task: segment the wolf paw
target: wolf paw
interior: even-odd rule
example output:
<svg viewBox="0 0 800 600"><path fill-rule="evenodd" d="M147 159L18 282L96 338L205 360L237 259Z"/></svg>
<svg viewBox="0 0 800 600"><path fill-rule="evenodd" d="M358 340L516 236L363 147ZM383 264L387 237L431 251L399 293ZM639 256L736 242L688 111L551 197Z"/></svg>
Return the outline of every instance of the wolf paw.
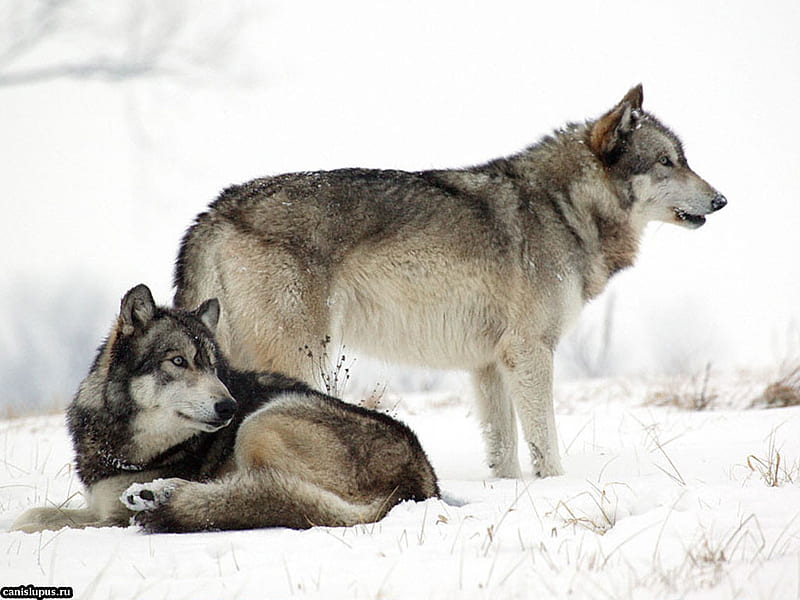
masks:
<svg viewBox="0 0 800 600"><path fill-rule="evenodd" d="M545 456L536 445L531 443L529 446L533 468L535 476L540 478L564 475L564 472L557 454Z"/></svg>
<svg viewBox="0 0 800 600"><path fill-rule="evenodd" d="M120 501L130 510L135 512L148 511L153 510L167 503L175 490L183 483L183 480L176 478L170 479L158 479L143 484L139 483L133 484L127 488L120 498Z"/></svg>

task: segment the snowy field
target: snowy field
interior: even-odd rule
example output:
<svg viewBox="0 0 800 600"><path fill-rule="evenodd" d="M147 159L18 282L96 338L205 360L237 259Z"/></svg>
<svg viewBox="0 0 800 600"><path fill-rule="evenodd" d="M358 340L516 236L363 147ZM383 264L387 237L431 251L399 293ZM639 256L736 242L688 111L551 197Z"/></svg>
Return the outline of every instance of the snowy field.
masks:
<svg viewBox="0 0 800 600"><path fill-rule="evenodd" d="M6 0L0 3L0 256L0 419L0 443L0 585L73 586L77 598L119 599L316 598L327 600L548 598L800 600L800 408L750 408L767 385L800 364L800 278L796 233L800 217L800 35L798 0L643 3L626 0L560 2L427 0L393 3L370 0L197 3L192 0ZM398 506L382 522L348 529L276 530L151 537L129 528L25 534L7 531L16 516L33 505L83 505L61 411L78 386L127 289L141 281L150 285L158 302L168 302L177 243L194 216L230 184L281 172L357 166L414 170L469 165L517 151L567 121L597 117L639 81L644 84L645 106L680 133L693 168L728 197L729 205L697 232L656 224L646 231L636 266L613 279L606 292L587 308L557 354L556 416L566 476L545 480L491 480L464 376L374 364L359 357L348 390L354 402L375 389L387 389L382 406L416 430L441 479L444 499Z"/></svg>
<svg viewBox="0 0 800 600"><path fill-rule="evenodd" d="M52 504L79 507L83 501L71 464L71 450L60 415L0 422L0 442L4 457L0 466L0 582L4 585L72 586L77 598L215 599L220 598L420 599L548 598L595 599L792 599L800 595L800 408L747 408L771 380L768 376L720 377L712 374L697 381L609 380L557 386L557 420L566 476L542 480L492 480L483 462L480 436L467 395L435 393L383 398L382 406L414 427L440 476L443 499L398 505L382 522L349 528L316 528L308 531L264 530L177 535L147 535L132 527L25 534L6 531L15 517L30 505Z"/></svg>

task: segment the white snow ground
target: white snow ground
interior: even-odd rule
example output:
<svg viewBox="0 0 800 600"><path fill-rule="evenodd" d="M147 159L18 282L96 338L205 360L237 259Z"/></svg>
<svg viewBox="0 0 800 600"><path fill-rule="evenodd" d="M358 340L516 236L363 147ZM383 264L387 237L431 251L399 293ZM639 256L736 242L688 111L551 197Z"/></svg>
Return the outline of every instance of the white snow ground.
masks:
<svg viewBox="0 0 800 600"><path fill-rule="evenodd" d="M32 504L82 505L82 498L71 465L71 450L60 415L0 422L3 458L0 468L0 585L72 586L77 598L219 599L224 598L413 599L558 598L585 599L797 599L800 583L800 407L764 410L744 408L769 378L730 379L712 376L707 386L627 380L609 380L557 386L557 418L566 476L544 480L492 480L483 462L480 435L467 398L454 394L423 394L384 398L383 404L417 431L440 477L444 499L398 505L382 522L349 528L281 529L177 535L145 535L134 527L31 533L7 532L14 518ZM694 412L647 402L668 392L695 396L703 392L713 399L714 409Z"/></svg>

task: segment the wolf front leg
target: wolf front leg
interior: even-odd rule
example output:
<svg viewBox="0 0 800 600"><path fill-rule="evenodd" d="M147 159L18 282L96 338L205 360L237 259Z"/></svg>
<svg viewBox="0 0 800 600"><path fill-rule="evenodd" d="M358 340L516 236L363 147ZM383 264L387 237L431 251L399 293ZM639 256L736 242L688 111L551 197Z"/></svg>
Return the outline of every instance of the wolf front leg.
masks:
<svg viewBox="0 0 800 600"><path fill-rule="evenodd" d="M553 401L553 351L549 344L543 342L515 340L503 349L499 363L504 382L504 387L515 405L522 427L524 437L530 452L534 475L540 477L556 476L563 474L558 448Z"/></svg>
<svg viewBox="0 0 800 600"><path fill-rule="evenodd" d="M316 525L329 526L347 526L376 521L386 513L390 507L382 494L362 504L344 498L307 479L270 468L235 472L210 482L185 481L177 479L157 480L148 484L133 486L122 494L120 501L136 513L135 520L144 530L153 533L169 532L180 533L214 530L235 530L274 527L305 529Z"/></svg>

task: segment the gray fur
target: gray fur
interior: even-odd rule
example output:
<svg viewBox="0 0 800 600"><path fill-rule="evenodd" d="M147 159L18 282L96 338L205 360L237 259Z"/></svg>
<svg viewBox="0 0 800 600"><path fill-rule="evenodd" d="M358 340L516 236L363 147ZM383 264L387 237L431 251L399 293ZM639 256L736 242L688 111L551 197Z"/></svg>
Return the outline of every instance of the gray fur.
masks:
<svg viewBox="0 0 800 600"><path fill-rule="evenodd" d="M66 527L127 525L132 517L148 531L189 531L267 527L309 527L313 525L347 525L378 520L400 500L422 500L439 494L435 474L416 437L405 425L385 415L350 405L315 391L299 381L271 372L244 372L231 369L218 350L212 334L220 315L218 301L209 299L193 312L156 307L149 290L141 284L128 292L122 300L119 317L67 412L67 423L75 448L77 472L87 491L87 509L35 508L20 516L13 528L29 532Z"/></svg>
<svg viewBox="0 0 800 600"><path fill-rule="evenodd" d="M237 368L276 370L313 383L314 365L299 348L318 347L323 339L393 361L473 371L490 466L501 477L519 477L515 416L519 417L537 476L561 474L552 403L552 355L557 342L586 302L600 294L611 276L633 263L644 226L655 219L693 228L703 225L706 215L724 206L726 200L689 168L677 136L642 108L642 87L637 86L601 118L567 126L518 154L469 168L413 172L354 169L277 175L226 189L186 233L177 262L175 306L188 308L209 297L218 297L223 311L218 333L220 345Z"/></svg>

